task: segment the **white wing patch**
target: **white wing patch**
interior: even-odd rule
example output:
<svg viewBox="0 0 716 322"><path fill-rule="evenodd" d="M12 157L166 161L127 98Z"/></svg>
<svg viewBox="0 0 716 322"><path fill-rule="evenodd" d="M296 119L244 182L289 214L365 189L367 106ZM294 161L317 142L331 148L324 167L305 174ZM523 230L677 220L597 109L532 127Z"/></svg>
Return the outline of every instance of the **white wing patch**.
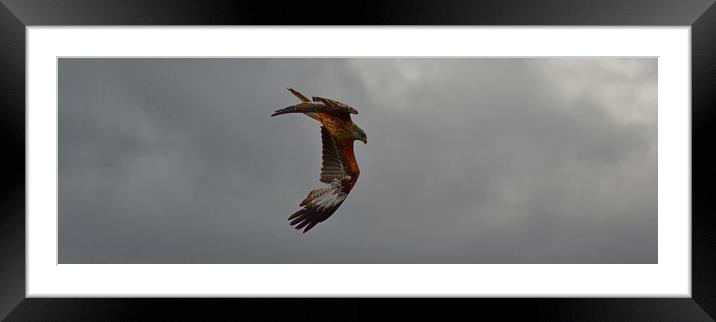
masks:
<svg viewBox="0 0 716 322"><path fill-rule="evenodd" d="M318 212L338 205L346 199L347 195L341 191L342 187L337 181L324 186L324 187L311 191L304 201L300 206L305 206L308 208L315 208Z"/></svg>

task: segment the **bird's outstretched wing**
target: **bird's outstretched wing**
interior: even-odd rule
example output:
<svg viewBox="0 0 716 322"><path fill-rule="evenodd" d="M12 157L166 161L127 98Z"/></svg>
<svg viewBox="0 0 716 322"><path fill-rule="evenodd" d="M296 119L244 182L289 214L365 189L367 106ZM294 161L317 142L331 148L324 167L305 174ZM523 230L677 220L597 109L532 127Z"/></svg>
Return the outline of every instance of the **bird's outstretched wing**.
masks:
<svg viewBox="0 0 716 322"><path fill-rule="evenodd" d="M270 116L274 116L291 113L323 113L330 114L338 116L344 116L348 114L345 110L339 107L332 106L328 106L324 104L316 102L301 102L301 103L277 110Z"/></svg>
<svg viewBox="0 0 716 322"><path fill-rule="evenodd" d="M322 165L320 179L321 182L326 183L323 187L312 190L301 203L302 209L289 216L290 224L300 231L302 228L304 233L310 230L317 224L329 218L340 206L348 195L356 181L359 174L351 164L355 164L355 157L351 143L350 147L337 144L336 142L325 127L321 127L322 143Z"/></svg>
<svg viewBox="0 0 716 322"><path fill-rule="evenodd" d="M304 113L315 118L313 113L325 113L338 116L345 118L349 118L349 114L358 114L358 112L352 107L347 104L333 100L319 97L313 97L313 101L310 100L305 96L299 92L291 88L287 89L302 102L301 103L281 109L275 111L271 116L275 116L283 114L294 113Z"/></svg>
<svg viewBox="0 0 716 322"><path fill-rule="evenodd" d="M358 114L358 111L356 110L351 106L347 104L335 100L319 97L315 97L314 95L313 100L315 102L320 102L324 104L333 108L336 108L350 114Z"/></svg>

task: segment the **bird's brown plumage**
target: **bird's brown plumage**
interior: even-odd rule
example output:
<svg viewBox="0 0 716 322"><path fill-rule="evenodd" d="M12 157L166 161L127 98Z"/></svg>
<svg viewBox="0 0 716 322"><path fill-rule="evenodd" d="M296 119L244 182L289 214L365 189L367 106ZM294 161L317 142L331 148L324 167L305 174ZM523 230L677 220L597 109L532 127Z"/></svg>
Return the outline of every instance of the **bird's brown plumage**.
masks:
<svg viewBox="0 0 716 322"><path fill-rule="evenodd" d="M324 183L323 187L312 190L300 204L302 208L289 217L290 224L299 230L303 229L304 233L329 217L341 206L348 194L353 188L359 176L360 172L355 156L353 146L353 141L358 140L366 141L365 133L352 122L350 115L358 112L349 105L334 100L317 97L313 97L313 101L291 88L287 89L302 102L301 103L277 110L272 116L291 113L303 113L321 122L322 158L320 181Z"/></svg>

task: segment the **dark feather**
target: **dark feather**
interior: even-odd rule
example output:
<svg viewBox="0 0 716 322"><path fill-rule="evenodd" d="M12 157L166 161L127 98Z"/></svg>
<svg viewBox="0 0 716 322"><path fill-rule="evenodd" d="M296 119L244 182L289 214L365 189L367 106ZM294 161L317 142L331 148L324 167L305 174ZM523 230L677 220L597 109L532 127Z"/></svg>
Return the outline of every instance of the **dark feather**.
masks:
<svg viewBox="0 0 716 322"><path fill-rule="evenodd" d="M351 106L347 104L335 100L319 97L314 97L316 96L312 97L312 98L314 102L321 102L327 106L339 109L346 113L353 114L358 114L358 111L356 110Z"/></svg>
<svg viewBox="0 0 716 322"><path fill-rule="evenodd" d="M300 100L303 102L309 102L312 101L305 96L299 92L291 88L288 88L289 91Z"/></svg>
<svg viewBox="0 0 716 322"><path fill-rule="evenodd" d="M289 216L288 220L290 220L290 225L295 227L295 229L300 230L305 227L303 233L307 232L319 223L329 218L340 206L343 203L341 202L336 205L331 207L321 209L311 208L304 208L300 210Z"/></svg>
<svg viewBox="0 0 716 322"><path fill-rule="evenodd" d="M291 113L324 113L341 116L343 115L347 115L346 111L342 109L336 107L332 107L317 103L313 102L304 102L284 108L275 111L271 116L274 116Z"/></svg>

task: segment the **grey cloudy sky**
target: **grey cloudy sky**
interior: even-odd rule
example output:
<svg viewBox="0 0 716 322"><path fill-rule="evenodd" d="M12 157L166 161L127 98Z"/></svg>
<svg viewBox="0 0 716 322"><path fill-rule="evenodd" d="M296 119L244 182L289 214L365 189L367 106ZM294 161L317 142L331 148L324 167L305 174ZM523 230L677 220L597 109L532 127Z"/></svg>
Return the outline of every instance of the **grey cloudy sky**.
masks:
<svg viewBox="0 0 716 322"><path fill-rule="evenodd" d="M652 58L402 58L85 59L59 59L59 263L657 263L657 60ZM356 154L362 173L353 191L337 213L305 235L291 228L286 220L309 190L318 186L321 155L319 123L300 114L269 118L274 110L297 102L285 88L294 87L308 96L335 98L360 110L352 119L368 133L368 144L356 143Z"/></svg>

